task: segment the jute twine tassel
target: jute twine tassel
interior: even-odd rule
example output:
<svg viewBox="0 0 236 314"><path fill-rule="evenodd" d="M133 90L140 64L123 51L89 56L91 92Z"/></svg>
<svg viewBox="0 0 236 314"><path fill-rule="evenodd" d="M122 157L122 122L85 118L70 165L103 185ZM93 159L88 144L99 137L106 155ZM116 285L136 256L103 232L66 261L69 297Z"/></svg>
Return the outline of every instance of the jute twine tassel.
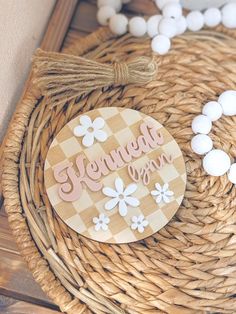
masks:
<svg viewBox="0 0 236 314"><path fill-rule="evenodd" d="M149 82L155 77L157 70L156 62L148 57L140 57L126 63L103 64L95 61L67 54L48 52L38 49L33 59L34 83L38 85L43 95L48 97L53 102L62 103L76 98L85 93L87 93L99 88L105 87L116 84L123 85L132 83L137 84L145 84Z"/></svg>

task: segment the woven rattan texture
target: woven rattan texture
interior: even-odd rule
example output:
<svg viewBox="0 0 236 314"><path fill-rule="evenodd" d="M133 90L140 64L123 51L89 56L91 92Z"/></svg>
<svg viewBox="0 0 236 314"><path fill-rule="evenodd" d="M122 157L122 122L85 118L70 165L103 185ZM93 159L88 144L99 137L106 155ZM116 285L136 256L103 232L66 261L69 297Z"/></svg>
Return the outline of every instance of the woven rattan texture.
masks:
<svg viewBox="0 0 236 314"><path fill-rule="evenodd" d="M156 58L159 68L156 80L145 86L118 86L92 92L73 103L51 107L51 103L42 97L34 86L30 87L11 125L5 149L5 160L3 172L3 186L6 208L11 226L19 246L35 278L44 290L64 312L71 314L90 313L112 313L150 314L169 313L173 314L212 313L235 313L236 263L236 190L225 175L219 178L207 176L201 166L201 159L190 150L191 120L201 112L202 105L209 100L215 100L225 89L236 89L236 46L233 32L224 33L203 31L200 33L190 34L174 39L171 51L165 56ZM46 196L43 181L43 165L50 143L63 126L79 113L102 106L119 106L136 109L155 118L166 127L181 147L186 162L187 174L187 188L183 203L175 216L168 225L153 236L143 241L127 245L114 245L100 244L79 236L65 225L54 213ZM79 54L104 62L127 59L134 56L150 54L150 41L146 39L134 39L129 34L115 40L106 28L79 42L69 49L70 53ZM215 123L211 135L217 148L225 150L233 160L236 155L236 118L224 117Z"/></svg>

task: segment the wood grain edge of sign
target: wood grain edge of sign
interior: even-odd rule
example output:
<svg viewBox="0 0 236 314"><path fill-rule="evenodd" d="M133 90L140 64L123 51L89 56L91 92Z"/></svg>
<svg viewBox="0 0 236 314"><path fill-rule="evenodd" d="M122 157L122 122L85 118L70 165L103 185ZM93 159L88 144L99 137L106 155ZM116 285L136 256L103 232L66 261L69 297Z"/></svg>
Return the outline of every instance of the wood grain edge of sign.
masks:
<svg viewBox="0 0 236 314"><path fill-rule="evenodd" d="M40 48L47 51L59 51L61 47L63 42L69 26L77 4L79 0L57 0L48 23L45 34L40 44ZM3 154L5 142L9 131L9 128L8 128L1 144L0 149L0 207L2 206L3 200L1 183L1 179L3 162ZM10 121L9 126L14 120L15 114L19 109L26 93L27 89L28 89L30 80L32 76L32 70L30 70L28 77L25 83L21 97L16 106L15 111Z"/></svg>

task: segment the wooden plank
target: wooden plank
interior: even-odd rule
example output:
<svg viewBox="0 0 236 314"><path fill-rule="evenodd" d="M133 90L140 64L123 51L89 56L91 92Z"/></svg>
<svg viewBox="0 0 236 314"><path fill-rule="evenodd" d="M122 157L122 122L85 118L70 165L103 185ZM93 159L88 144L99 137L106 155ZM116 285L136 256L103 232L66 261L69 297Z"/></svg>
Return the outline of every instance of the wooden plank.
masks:
<svg viewBox="0 0 236 314"><path fill-rule="evenodd" d="M47 31L41 43L40 47L45 50L50 51L59 51L61 47L68 29L70 22L75 10L78 1L76 0L59 0L53 12L53 15L50 20L48 26Z"/></svg>
<svg viewBox="0 0 236 314"><path fill-rule="evenodd" d="M90 33L96 30L99 26L96 19L97 8L96 4L89 1L83 0L81 0L78 5L75 13L71 22L71 28L76 30L78 31L82 31L88 33Z"/></svg>
<svg viewBox="0 0 236 314"><path fill-rule="evenodd" d="M0 294L9 296L13 296L26 301L39 304L45 306L55 307L53 304L44 293L39 286L35 281L22 257L21 257L14 239L13 235L12 235L8 224L7 217L1 214L0 217Z"/></svg>
<svg viewBox="0 0 236 314"><path fill-rule="evenodd" d="M19 301L8 297L2 296L0 294L0 314L53 314L62 313L52 309L41 308L43 307L39 306L25 302Z"/></svg>
<svg viewBox="0 0 236 314"><path fill-rule="evenodd" d="M155 5L154 1L146 0L134 0L136 1L131 1L123 7L127 14L128 13L132 15L141 15L148 16L156 14L159 14L160 12L156 5Z"/></svg>

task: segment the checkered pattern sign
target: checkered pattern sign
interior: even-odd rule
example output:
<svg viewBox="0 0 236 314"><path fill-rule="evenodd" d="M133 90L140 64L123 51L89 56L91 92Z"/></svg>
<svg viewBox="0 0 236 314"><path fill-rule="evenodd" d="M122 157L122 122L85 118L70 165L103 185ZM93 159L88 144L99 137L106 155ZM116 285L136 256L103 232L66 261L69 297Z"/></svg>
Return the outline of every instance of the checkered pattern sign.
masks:
<svg viewBox="0 0 236 314"><path fill-rule="evenodd" d="M109 243L128 243L143 239L155 233L168 223L179 207L183 199L186 183L186 174L185 165L181 151L178 145L171 135L162 125L152 118L137 111L131 109L111 107L96 109L85 114L93 120L98 117L102 117L105 121L105 125L102 129L107 133L108 137L105 142L98 142L96 139L92 146L88 147L83 146L82 141L83 137L76 137L73 132L74 128L80 124L80 116L76 117L65 126L54 139L49 149L45 163L44 178L47 194L52 205L56 212L65 223L81 235L97 241ZM128 205L127 211L127 215L124 217L119 214L118 205L110 210L105 210L105 205L111 198L103 194L102 189L97 192L93 192L84 184L82 195L78 200L70 202L62 200L58 194L59 184L54 177L54 170L55 166L65 161L69 161L73 163L74 170L77 172L75 161L78 155L83 155L86 159L86 164L109 153L120 146L126 146L128 141L137 139L141 135L140 130L141 123L151 121L154 126L163 134L164 140L164 144L137 158L132 159L131 164L138 169L145 166L148 161L155 160L163 153L173 156L173 162L169 164L165 164L161 169L150 173L150 181L148 185L144 185L142 181L137 182L137 189L132 196L139 200L139 206L133 207ZM98 179L104 187L109 187L115 190L115 181L118 177L122 179L125 187L134 182L128 174L128 163L124 166ZM161 187L167 182L173 194L170 198L168 203L162 201L157 203L154 196L150 193L155 189L155 183L159 183ZM97 217L103 212L110 220L107 230L95 230L95 224L92 218ZM139 232L138 227L134 231L131 227L132 223L132 217L142 215L148 223L143 232Z"/></svg>

